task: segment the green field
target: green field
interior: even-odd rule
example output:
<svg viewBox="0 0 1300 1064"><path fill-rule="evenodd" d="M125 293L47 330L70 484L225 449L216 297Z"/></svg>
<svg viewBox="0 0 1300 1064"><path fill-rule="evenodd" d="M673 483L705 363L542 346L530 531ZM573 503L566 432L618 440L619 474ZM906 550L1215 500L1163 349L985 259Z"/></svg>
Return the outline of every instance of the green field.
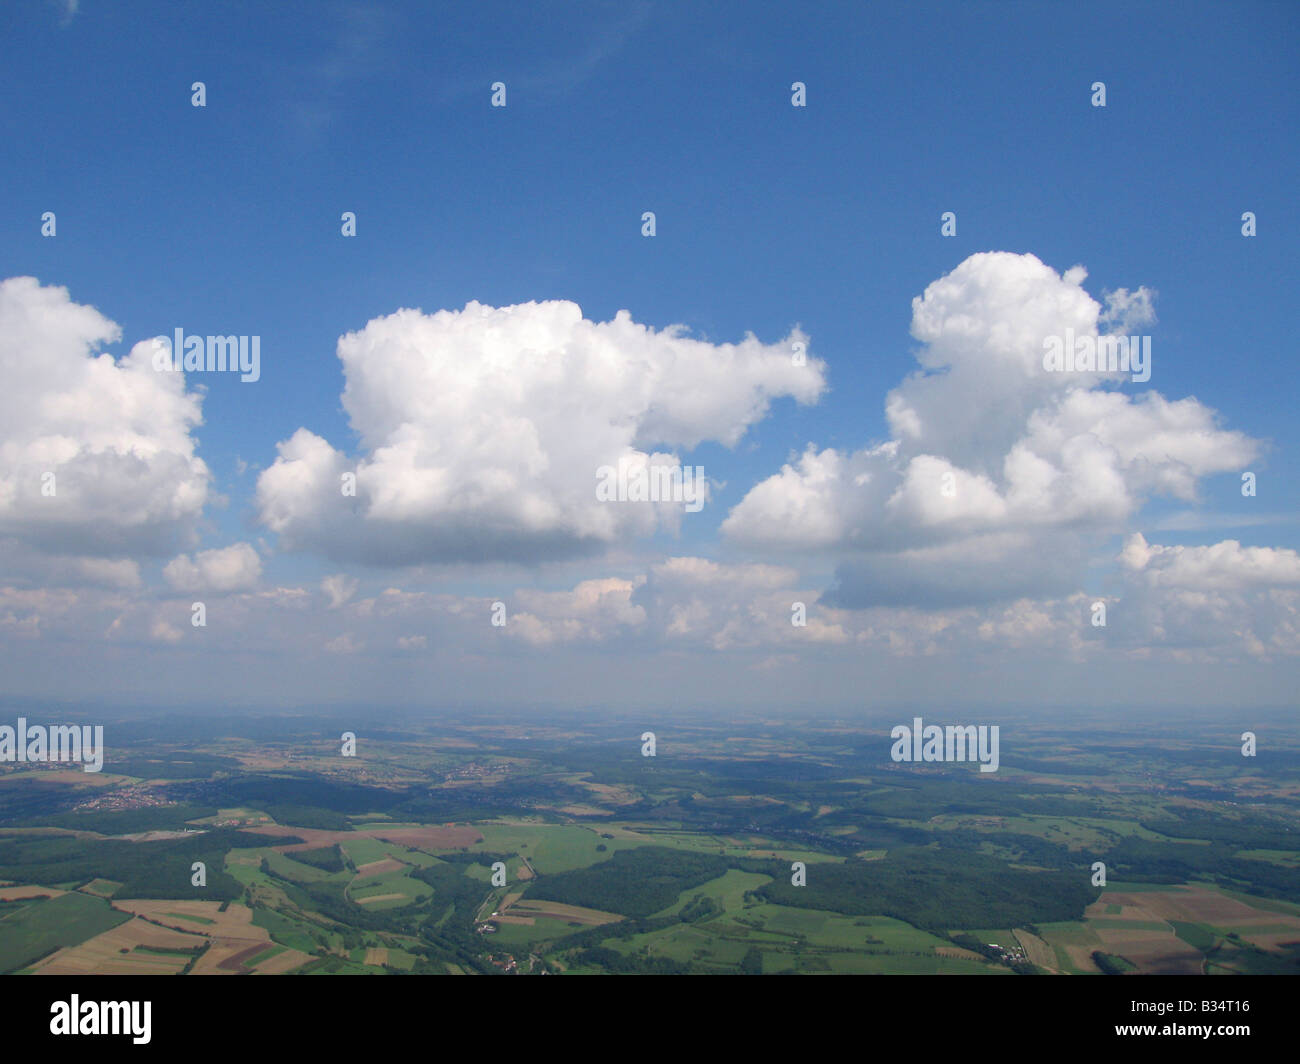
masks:
<svg viewBox="0 0 1300 1064"><path fill-rule="evenodd" d="M328 941L322 930L304 922L287 916L277 911L264 908L255 908L253 916L253 925L265 928L277 943L303 952L310 953L317 949L322 943ZM313 932L319 937L313 937Z"/></svg>
<svg viewBox="0 0 1300 1064"><path fill-rule="evenodd" d="M212 925L216 922L211 919L194 914L189 914L170 912L166 912L164 915L192 923L203 925Z"/></svg>
<svg viewBox="0 0 1300 1064"><path fill-rule="evenodd" d="M487 852L525 855L538 874L551 874L583 868L612 856L616 850L644 844L624 839L601 839L598 829L574 826L491 823L476 826L485 839L477 848ZM605 851L596 849L603 844Z"/></svg>
<svg viewBox="0 0 1300 1064"><path fill-rule="evenodd" d="M736 869L730 869L724 875L685 892L674 904L659 912L654 916L676 915L692 899L698 896L708 897L719 903L727 911L738 911L742 905L743 895L771 881L771 877L763 874L742 872Z"/></svg>
<svg viewBox="0 0 1300 1064"><path fill-rule="evenodd" d="M1201 923L1191 923L1176 921L1170 921L1170 925L1178 937L1203 953L1212 948L1223 936L1213 928Z"/></svg>
<svg viewBox="0 0 1300 1064"><path fill-rule="evenodd" d="M11 972L24 967L59 948L75 945L127 921L130 915L113 910L105 901L84 894L72 893L53 898L32 900L9 912L0 921L0 972Z"/></svg>
<svg viewBox="0 0 1300 1064"><path fill-rule="evenodd" d="M252 967L261 962L269 959L285 951L286 947L281 945L274 945L243 961L246 967Z"/></svg>
<svg viewBox="0 0 1300 1064"><path fill-rule="evenodd" d="M352 863L357 866L385 859L390 855L390 851L395 849L401 852L403 848L395 844L367 837L360 837L339 843L342 849Z"/></svg>
<svg viewBox="0 0 1300 1064"><path fill-rule="evenodd" d="M266 855L268 866L275 875L296 882L317 882L338 877L350 878L350 873L330 873L323 870L294 860L288 855L271 852Z"/></svg>
<svg viewBox="0 0 1300 1064"><path fill-rule="evenodd" d="M365 906L369 910L379 910L409 905L432 896L433 892L428 885L411 878L405 870L388 872L352 881L347 890L348 897L354 902L360 903L364 899L396 894L402 897L376 901Z"/></svg>
<svg viewBox="0 0 1300 1064"><path fill-rule="evenodd" d="M539 942L560 938L579 929L560 919L549 917L536 917L533 925L507 924L499 924L497 932L485 937L489 945L497 947L530 947Z"/></svg>

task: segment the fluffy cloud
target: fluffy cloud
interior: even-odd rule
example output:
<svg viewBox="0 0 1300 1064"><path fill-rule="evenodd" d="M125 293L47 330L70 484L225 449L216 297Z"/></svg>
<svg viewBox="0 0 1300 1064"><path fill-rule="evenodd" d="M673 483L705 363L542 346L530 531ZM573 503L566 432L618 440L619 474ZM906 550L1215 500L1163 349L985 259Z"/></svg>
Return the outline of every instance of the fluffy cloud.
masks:
<svg viewBox="0 0 1300 1064"><path fill-rule="evenodd" d="M337 350L347 380L342 400L363 451L353 460L304 427L278 445L279 457L258 479L260 518L288 549L315 550L334 558L389 565L439 561L531 560L580 555L663 526L675 527L684 506L676 502L609 503L596 498L597 468L649 461L676 466L677 457L654 446L689 449L708 439L734 446L778 396L813 403L825 388L823 363L793 364L791 342L807 338L796 331L785 344L765 345L750 335L739 344L714 344L686 337L681 326L657 331L634 322L625 310L606 323L587 322L574 302L554 301L495 308L472 302L460 311L400 310L340 339ZM346 473L355 473L355 497L340 490Z"/></svg>
<svg viewBox="0 0 1300 1064"><path fill-rule="evenodd" d="M1138 532L1128 536L1118 557L1126 589L1117 606L1108 609L1106 640L1143 657L1162 650L1186 661L1210 661L1238 657L1260 660L1300 655L1300 555L1295 550L1244 546L1234 539L1197 547L1154 545Z"/></svg>
<svg viewBox="0 0 1300 1064"><path fill-rule="evenodd" d="M753 488L723 522L723 533L744 545L792 550L837 549L869 554L842 566L834 595L840 604L861 606L894 601L911 586L923 600L942 584L950 601L1005 599L1029 592L1040 577L1061 590L1085 553L1080 534L1118 532L1153 494L1192 500L1201 477L1241 468L1260 453L1257 441L1218 426L1213 412L1193 398L1171 401L1151 390L1135 397L1113 390L1123 372L1050 372L1043 367L1044 339L1068 334L1098 338L1098 324L1124 328L1154 320L1149 289L1109 293L1106 311L1081 288L1086 272L1077 266L1060 275L1031 255L985 253L972 256L913 301L912 334L924 344L917 356L922 368L889 394L884 405L892 439L855 453L809 447L802 456Z"/></svg>
<svg viewBox="0 0 1300 1064"><path fill-rule="evenodd" d="M0 533L51 554L107 557L163 553L190 542L193 526L208 499L209 471L196 455L191 430L201 422L198 396L185 391L183 375L154 371L151 342L141 342L120 360L98 349L120 339L120 328L91 307L73 303L66 288L42 285L30 276L0 281L0 416Z"/></svg>
<svg viewBox="0 0 1300 1064"><path fill-rule="evenodd" d="M570 591L546 592L530 589L520 589L511 600L518 612L507 614L506 629L509 635L537 646L560 642L584 641L596 642L642 628L645 620L645 610L632 602L632 593L643 581L612 579L596 579L583 581Z"/></svg>
<svg viewBox="0 0 1300 1064"><path fill-rule="evenodd" d="M0 585L0 664L25 693L60 691L102 692L106 682L150 700L201 701L217 690L226 698L303 704L303 698L371 705L377 689L395 704L581 704L662 699L666 677L681 704L843 707L917 697L996 701L1027 684L1037 698L1128 700L1140 692L1188 706L1229 702L1280 703L1293 691L1300 654L1300 595L1292 552L1266 552L1261 564L1272 574L1240 587L1220 586L1223 574L1260 568L1248 549L1229 544L1180 550L1134 540L1124 548L1129 560L1107 594L1026 595L997 605L835 607L790 568L668 557L634 575L595 577L558 591L500 586L509 614L504 629L491 625L493 597L373 588L327 610L316 587L277 587L225 595L205 628L192 627L187 598L156 599L107 589L22 589ZM1190 560L1203 575L1174 585L1148 579L1151 567L1175 570ZM1108 607L1106 628L1090 624L1091 603L1103 596ZM807 625L792 624L794 603L804 603ZM76 644L78 669L69 669L68 645ZM1178 665L1160 670L1152 687L1152 662Z"/></svg>
<svg viewBox="0 0 1300 1064"><path fill-rule="evenodd" d="M756 563L725 564L694 557L675 557L651 566L634 599L645 611L649 628L659 640L676 649L692 648L722 651L749 648L793 649L809 643L841 643L850 640L833 615L815 609L816 591L800 588L795 569ZM805 626L792 625L795 603L803 603Z"/></svg>
<svg viewBox="0 0 1300 1064"><path fill-rule="evenodd" d="M182 592L226 592L247 590L256 586L261 574L261 561L255 550L247 543L240 542L229 547L199 552L192 558L183 554L170 561L163 571L163 577L174 590Z"/></svg>
<svg viewBox="0 0 1300 1064"><path fill-rule="evenodd" d="M1174 587L1201 591L1238 590L1255 590L1267 588L1300 588L1300 554L1293 550L1263 547L1243 547L1238 541L1228 540L1202 547L1168 546L1149 544L1141 533L1134 533L1126 539L1119 560L1126 569L1140 576L1143 582L1152 587Z"/></svg>

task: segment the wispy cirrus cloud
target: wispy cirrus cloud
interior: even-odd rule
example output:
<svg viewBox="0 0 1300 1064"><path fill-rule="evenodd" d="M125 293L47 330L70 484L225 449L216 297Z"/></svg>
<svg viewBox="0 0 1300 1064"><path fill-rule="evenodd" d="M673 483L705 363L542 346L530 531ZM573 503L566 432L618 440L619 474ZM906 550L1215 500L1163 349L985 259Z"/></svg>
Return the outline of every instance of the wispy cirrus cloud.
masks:
<svg viewBox="0 0 1300 1064"><path fill-rule="evenodd" d="M651 20L654 6L646 1L620 5L619 12L611 17L573 20L572 38L576 47L567 54L523 67L504 68L497 72L510 91L517 91L534 96L560 97L576 89L597 74L625 49ZM486 93L488 86L481 78L463 78L443 88L439 95L440 103L450 103L474 93Z"/></svg>

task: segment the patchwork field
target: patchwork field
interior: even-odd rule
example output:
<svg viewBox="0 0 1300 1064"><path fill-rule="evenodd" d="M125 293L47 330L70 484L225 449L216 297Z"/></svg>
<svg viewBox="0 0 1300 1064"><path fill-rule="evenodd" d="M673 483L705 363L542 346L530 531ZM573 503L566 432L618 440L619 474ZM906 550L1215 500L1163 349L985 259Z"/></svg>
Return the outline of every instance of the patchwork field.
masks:
<svg viewBox="0 0 1300 1064"><path fill-rule="evenodd" d="M1152 723L1140 736L1082 715L1067 727L1008 719L1006 758L995 781L966 766L905 766L888 759L887 723L707 720L685 713L659 723L660 756L643 759L636 741L646 722L579 718L559 724L504 715L433 722L422 716L365 738L365 757L342 765L319 722L256 720L243 738L228 718L212 725L173 719L154 741L147 728L118 763L132 776L105 774L91 787L51 774L0 773L0 959L9 969L91 974L303 971L310 974L455 973L798 973L1079 974L1173 972L1300 974L1300 776L1300 745L1271 732L1270 759L1244 766L1219 722ZM1090 886L1089 864L1104 859L1110 887ZM209 869L202 891L188 885L193 860ZM506 884L492 882L495 862L506 865ZM807 879L791 881L794 861L804 862Z"/></svg>
<svg viewBox="0 0 1300 1064"><path fill-rule="evenodd" d="M1300 944L1300 913L1275 911L1274 903L1231 896L1223 890L1203 885L1129 885L1106 891L1086 911L1081 925L1049 925L1040 929L1054 956L1054 963L1043 953L1030 957L1037 965L1063 972L1097 972L1091 954L1095 949L1128 960L1139 973L1198 974L1206 970L1207 959L1212 957L1218 966L1230 968L1251 958L1241 953L1244 945L1285 956Z"/></svg>
<svg viewBox="0 0 1300 1064"><path fill-rule="evenodd" d="M253 910L244 905L232 904L222 913L220 903L197 901L160 900L121 900L114 903L115 907L166 927L192 932L208 939L211 944L192 968L193 974L237 974L250 971L260 974L275 974L289 971L308 962L311 956L293 949L271 950L274 945L266 929L253 922Z"/></svg>
<svg viewBox="0 0 1300 1064"><path fill-rule="evenodd" d="M117 927L75 946L63 949L34 966L33 973L48 975L132 974L178 974L197 951L205 946L207 941L204 936L164 928L137 917Z"/></svg>

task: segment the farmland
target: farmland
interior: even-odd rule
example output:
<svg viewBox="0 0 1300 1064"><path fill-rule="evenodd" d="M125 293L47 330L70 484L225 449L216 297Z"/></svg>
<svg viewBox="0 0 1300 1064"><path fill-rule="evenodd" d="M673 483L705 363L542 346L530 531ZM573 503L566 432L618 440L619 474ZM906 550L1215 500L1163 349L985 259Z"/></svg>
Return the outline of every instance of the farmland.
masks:
<svg viewBox="0 0 1300 1064"><path fill-rule="evenodd" d="M580 974L615 973L1097 975L1107 972L1211 974L1300 973L1300 746L1277 742L1269 757L1244 763L1221 723L1191 721L1126 740L1103 721L1075 722L1073 732L1026 721L1004 724L1004 771L989 777L962 765L901 766L888 758L887 724L666 721L672 753L641 757L636 723L409 720L346 760L323 737L343 724L289 718L237 738L238 720L139 725L103 780L30 768L0 773L0 964L6 970L50 974Z"/></svg>

